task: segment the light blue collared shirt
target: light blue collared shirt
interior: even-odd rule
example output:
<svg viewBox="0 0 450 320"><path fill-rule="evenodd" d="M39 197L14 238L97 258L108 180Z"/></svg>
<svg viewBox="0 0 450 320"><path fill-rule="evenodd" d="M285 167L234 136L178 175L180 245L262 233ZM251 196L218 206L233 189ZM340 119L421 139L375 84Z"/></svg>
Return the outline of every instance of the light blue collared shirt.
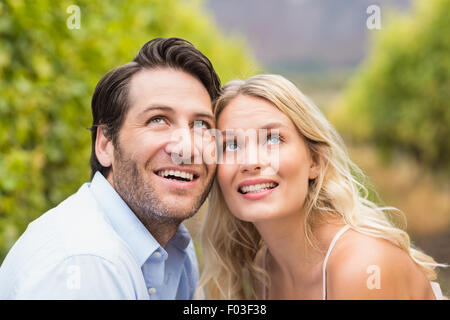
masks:
<svg viewBox="0 0 450 320"><path fill-rule="evenodd" d="M173 238L169 241L165 248L161 247L105 178L97 171L91 183L85 183L77 192L31 223L9 252L0 269L0 299L192 299L198 280L198 266L192 241L186 228L181 223Z"/></svg>

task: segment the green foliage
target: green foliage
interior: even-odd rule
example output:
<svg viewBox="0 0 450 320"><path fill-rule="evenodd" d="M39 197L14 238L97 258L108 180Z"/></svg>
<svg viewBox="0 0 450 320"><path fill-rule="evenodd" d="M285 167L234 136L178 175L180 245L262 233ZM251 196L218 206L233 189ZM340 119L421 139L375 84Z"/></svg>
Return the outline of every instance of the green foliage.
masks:
<svg viewBox="0 0 450 320"><path fill-rule="evenodd" d="M448 15L450 8L450 0L432 0L430 1L416 1L414 11L408 16L392 16L387 26L383 25L374 42L374 48L367 62L350 84L339 107L331 115L341 131L351 136L357 141L374 143L385 157L389 159L393 151L400 150L410 154L429 168L450 171L450 108L449 104L450 74L450 20Z"/></svg>
<svg viewBox="0 0 450 320"><path fill-rule="evenodd" d="M74 192L89 179L90 133L87 129L91 124L90 102L95 85L107 71L132 60L142 45L152 38L174 36L185 38L190 41L210 58L223 82L235 77L248 77L256 72L256 65L240 41L222 36L197 1L153 0L121 1L80 0L74 1L53 1L47 0L31 1L7 0L0 2L0 261L31 220L36 218ZM74 3L81 8L81 29L69 29L65 21L72 15L65 10Z"/></svg>

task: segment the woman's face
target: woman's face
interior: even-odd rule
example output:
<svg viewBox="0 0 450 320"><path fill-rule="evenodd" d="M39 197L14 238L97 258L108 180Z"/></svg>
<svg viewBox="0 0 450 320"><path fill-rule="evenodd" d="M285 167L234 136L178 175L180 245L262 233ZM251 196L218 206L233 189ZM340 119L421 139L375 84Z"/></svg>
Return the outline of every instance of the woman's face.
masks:
<svg viewBox="0 0 450 320"><path fill-rule="evenodd" d="M319 167L312 161L308 148L291 120L270 102L264 99L243 95L239 95L226 106L218 118L218 128L223 133L224 159L223 164L219 164L217 173L218 181L228 206L232 213L239 219L250 222L257 222L270 219L277 219L293 214L298 214L302 210L308 190L308 181L317 177ZM227 137L224 131L237 133ZM231 161L234 157L240 161Z"/></svg>

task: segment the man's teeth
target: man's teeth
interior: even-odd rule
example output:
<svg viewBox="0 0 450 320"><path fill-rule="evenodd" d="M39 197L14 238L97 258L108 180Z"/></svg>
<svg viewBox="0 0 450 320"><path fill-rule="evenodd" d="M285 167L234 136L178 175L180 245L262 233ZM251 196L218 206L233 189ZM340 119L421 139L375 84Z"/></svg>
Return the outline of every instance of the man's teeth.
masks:
<svg viewBox="0 0 450 320"><path fill-rule="evenodd" d="M193 174L187 172L175 170L161 170L163 171L159 171L156 173L160 176L165 177L171 176L178 177L191 181L193 180L194 176Z"/></svg>
<svg viewBox="0 0 450 320"><path fill-rule="evenodd" d="M244 186L240 188L240 190L242 193L255 192L260 192L264 191L268 189L274 188L276 185L276 183L272 182L268 183L260 184Z"/></svg>

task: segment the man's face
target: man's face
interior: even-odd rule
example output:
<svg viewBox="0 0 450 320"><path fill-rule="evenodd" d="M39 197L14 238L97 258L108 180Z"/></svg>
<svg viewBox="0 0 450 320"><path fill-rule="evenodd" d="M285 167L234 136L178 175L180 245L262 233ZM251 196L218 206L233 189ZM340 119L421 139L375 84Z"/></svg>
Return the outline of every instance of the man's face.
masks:
<svg viewBox="0 0 450 320"><path fill-rule="evenodd" d="M148 218L179 222L193 215L199 208L208 194L216 168L216 164L194 163L194 155L203 154L203 150L215 142L194 139L194 124L196 133L215 126L210 97L202 83L187 73L169 68L142 70L133 76L130 82L128 101L130 105L114 148L114 155L108 179L124 200L142 221ZM181 164L173 159L184 160Z"/></svg>

